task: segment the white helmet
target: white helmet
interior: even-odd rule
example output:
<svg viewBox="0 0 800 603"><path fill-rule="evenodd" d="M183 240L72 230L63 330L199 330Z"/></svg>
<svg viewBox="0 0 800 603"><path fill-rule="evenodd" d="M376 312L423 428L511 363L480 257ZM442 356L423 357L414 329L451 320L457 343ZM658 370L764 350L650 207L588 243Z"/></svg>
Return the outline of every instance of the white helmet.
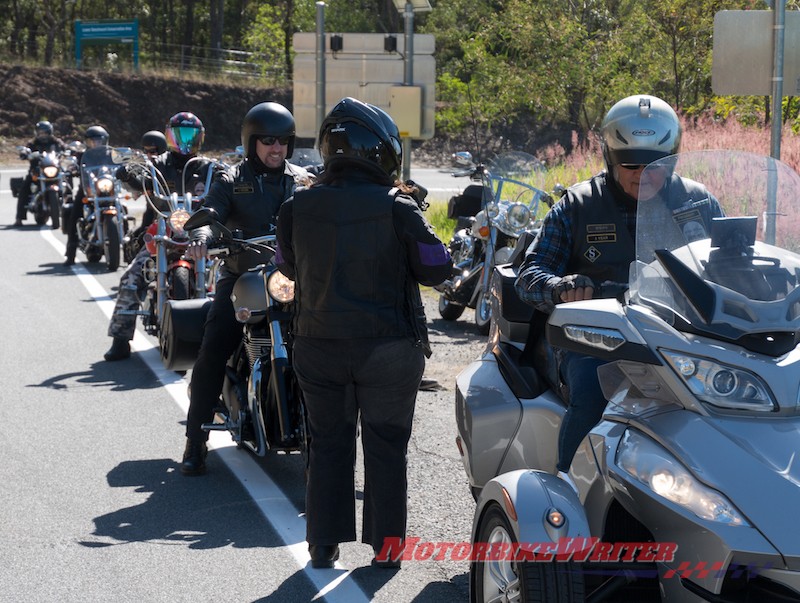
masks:
<svg viewBox="0 0 800 603"><path fill-rule="evenodd" d="M645 165L664 157L678 152L681 138L681 127L677 114L666 102L659 98L647 95L633 95L625 98L616 103L608 112L603 120L601 128L603 156L610 173L612 166L621 164L638 165Z"/></svg>

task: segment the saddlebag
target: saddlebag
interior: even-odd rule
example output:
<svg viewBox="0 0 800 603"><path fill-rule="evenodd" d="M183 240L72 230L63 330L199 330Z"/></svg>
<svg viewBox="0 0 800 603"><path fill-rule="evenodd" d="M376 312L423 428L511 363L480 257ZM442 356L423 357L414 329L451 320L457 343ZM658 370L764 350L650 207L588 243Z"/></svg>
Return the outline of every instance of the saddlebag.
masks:
<svg viewBox="0 0 800 603"><path fill-rule="evenodd" d="M447 217L451 219L457 219L461 216L475 216L481 209L483 186L474 184L467 186L462 194L451 197L448 203L448 210Z"/></svg>
<svg viewBox="0 0 800 603"><path fill-rule="evenodd" d="M24 182L24 178L20 177L15 177L10 179L10 187L13 197L18 198Z"/></svg>
<svg viewBox="0 0 800 603"><path fill-rule="evenodd" d="M170 300L166 303L159 337L162 362L167 370L182 371L191 369L197 357L203 336L205 321L212 302L211 298L183 300Z"/></svg>

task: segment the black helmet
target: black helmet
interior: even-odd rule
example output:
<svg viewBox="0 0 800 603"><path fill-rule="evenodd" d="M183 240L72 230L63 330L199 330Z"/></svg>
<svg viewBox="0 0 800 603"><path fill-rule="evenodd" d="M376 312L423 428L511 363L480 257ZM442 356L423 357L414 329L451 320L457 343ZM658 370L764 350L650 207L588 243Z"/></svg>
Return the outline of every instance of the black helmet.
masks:
<svg viewBox="0 0 800 603"><path fill-rule="evenodd" d="M51 122L44 120L37 123L35 127L35 137L44 136L52 136L53 132L53 127Z"/></svg>
<svg viewBox="0 0 800 603"><path fill-rule="evenodd" d="M141 146L146 153L151 154L159 155L167 151L167 142L163 133L156 130L151 130L144 134L141 139Z"/></svg>
<svg viewBox="0 0 800 603"><path fill-rule="evenodd" d="M90 127L86 130L84 138L88 148L92 148L107 145L109 139L109 135L106 129L99 125L95 125Z"/></svg>
<svg viewBox="0 0 800 603"><path fill-rule="evenodd" d="M612 166L619 164L644 165L678 152L682 133L679 119L672 107L660 98L646 95L633 95L618 101L608 112L601 125L603 156L610 173Z"/></svg>
<svg viewBox="0 0 800 603"><path fill-rule="evenodd" d="M289 137L287 157L291 157L294 148L296 131L295 120L291 112L284 106L276 102L263 102L254 106L248 111L243 120L241 132L241 143L246 157L250 159L255 156L255 139L262 136Z"/></svg>
<svg viewBox="0 0 800 603"><path fill-rule="evenodd" d="M375 106L351 97L345 97L337 103L323 121L318 138L318 146L326 169L331 161L342 159L361 161L379 166L392 178L397 178L402 162L402 149L398 130L395 123L386 112Z"/></svg>
<svg viewBox="0 0 800 603"><path fill-rule="evenodd" d="M201 149L204 139L205 130L201 120L197 116L190 112L180 112L171 117L164 132L169 150L175 153L187 156L196 154Z"/></svg>

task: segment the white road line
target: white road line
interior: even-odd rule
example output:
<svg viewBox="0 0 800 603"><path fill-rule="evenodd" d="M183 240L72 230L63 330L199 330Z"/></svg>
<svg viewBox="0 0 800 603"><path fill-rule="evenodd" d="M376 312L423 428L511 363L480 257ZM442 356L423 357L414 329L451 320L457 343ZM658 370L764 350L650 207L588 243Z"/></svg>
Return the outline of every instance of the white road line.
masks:
<svg viewBox="0 0 800 603"><path fill-rule="evenodd" d="M259 509L289 550L301 570L302 568L318 591L313 600L324 598L327 603L365 603L371 600L350 577L351 571L337 561L333 569L311 569L305 536L306 526L303 514L295 508L273 480L265 474L249 454L236 449L228 434L221 432L211 432L208 447L215 451L252 497ZM143 333L137 329L131 346L152 371L184 413L188 412L187 382L175 372L164 369L158 350ZM113 312L114 304L105 288L79 263L72 265L72 270L109 320ZM49 226L39 229L42 236L62 257L65 252L65 245L54 236Z"/></svg>

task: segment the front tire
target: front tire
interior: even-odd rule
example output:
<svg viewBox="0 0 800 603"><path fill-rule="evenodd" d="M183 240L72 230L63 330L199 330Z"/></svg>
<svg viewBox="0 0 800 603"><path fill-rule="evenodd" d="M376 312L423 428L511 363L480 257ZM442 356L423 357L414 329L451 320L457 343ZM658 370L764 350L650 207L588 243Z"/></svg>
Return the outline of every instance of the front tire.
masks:
<svg viewBox="0 0 800 603"><path fill-rule="evenodd" d="M557 601L561 603L579 603L585 601L585 588L583 575L578 564L571 562L538 562L501 558L494 560L490 551L487 560L471 562L470 570L471 576L470 583L473 590L470 599L475 603L483 603L493 601L512 601L518 603ZM511 548L511 544L519 541L502 509L496 502L487 508L478 529L477 541L495 546L499 550Z"/></svg>
<svg viewBox="0 0 800 603"><path fill-rule="evenodd" d="M121 243L119 233L117 216L113 215L104 216L103 228L105 237L104 244L104 252L108 271L112 272L117 270L120 264L121 248Z"/></svg>
<svg viewBox="0 0 800 603"><path fill-rule="evenodd" d="M192 281L189 269L184 266L177 266L172 271L170 278L171 283L170 290L170 299L175 300L186 300L192 298Z"/></svg>
<svg viewBox="0 0 800 603"><path fill-rule="evenodd" d="M444 295L440 295L439 300L438 308L440 316L445 320L450 321L455 321L462 315L465 309L465 306L454 303L446 299Z"/></svg>
<svg viewBox="0 0 800 603"><path fill-rule="evenodd" d="M46 193L46 200L52 222L52 229L60 229L60 216L61 210L58 193L49 189Z"/></svg>
<svg viewBox="0 0 800 603"><path fill-rule="evenodd" d="M481 292L478 296L475 309L475 322L479 332L482 335L488 335L491 324L491 305L489 295L485 292Z"/></svg>

